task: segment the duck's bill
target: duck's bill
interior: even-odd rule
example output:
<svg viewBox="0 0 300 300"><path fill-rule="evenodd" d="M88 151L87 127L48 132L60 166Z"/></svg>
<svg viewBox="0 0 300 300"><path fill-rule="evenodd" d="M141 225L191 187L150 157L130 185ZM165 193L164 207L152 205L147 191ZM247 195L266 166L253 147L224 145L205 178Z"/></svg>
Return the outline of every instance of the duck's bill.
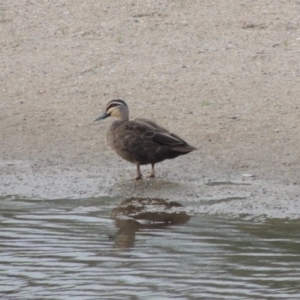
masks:
<svg viewBox="0 0 300 300"><path fill-rule="evenodd" d="M94 120L94 122L97 121L104 119L110 116L110 115L105 112L104 113Z"/></svg>

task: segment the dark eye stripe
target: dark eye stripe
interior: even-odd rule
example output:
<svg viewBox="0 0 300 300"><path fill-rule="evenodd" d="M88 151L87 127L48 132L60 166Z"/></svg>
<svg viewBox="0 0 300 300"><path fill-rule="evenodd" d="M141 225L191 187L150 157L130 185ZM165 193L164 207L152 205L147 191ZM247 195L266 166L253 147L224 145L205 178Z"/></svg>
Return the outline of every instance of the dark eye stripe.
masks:
<svg viewBox="0 0 300 300"><path fill-rule="evenodd" d="M125 103L126 102L120 99L115 99L113 100L112 100L108 103L106 107L106 111L107 111L111 108L118 106L126 106L127 108L127 104Z"/></svg>
<svg viewBox="0 0 300 300"><path fill-rule="evenodd" d="M120 106L120 104L118 103L111 103L107 106L106 111L107 111L111 108L118 106Z"/></svg>

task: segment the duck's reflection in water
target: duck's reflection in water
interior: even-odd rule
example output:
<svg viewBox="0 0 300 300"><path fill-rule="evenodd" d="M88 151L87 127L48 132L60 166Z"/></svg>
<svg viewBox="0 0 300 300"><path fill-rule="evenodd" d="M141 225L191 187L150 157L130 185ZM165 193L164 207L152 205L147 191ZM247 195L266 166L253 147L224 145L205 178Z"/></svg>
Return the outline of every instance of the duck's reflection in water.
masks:
<svg viewBox="0 0 300 300"><path fill-rule="evenodd" d="M115 247L121 249L129 248L134 246L136 232L142 229L155 229L162 228L173 225L178 225L186 223L190 218L184 210L184 207L180 204L176 202L157 198L137 198L133 197L125 200L118 206L112 210L111 217L116 221L116 225L119 229L117 235L115 243Z"/></svg>

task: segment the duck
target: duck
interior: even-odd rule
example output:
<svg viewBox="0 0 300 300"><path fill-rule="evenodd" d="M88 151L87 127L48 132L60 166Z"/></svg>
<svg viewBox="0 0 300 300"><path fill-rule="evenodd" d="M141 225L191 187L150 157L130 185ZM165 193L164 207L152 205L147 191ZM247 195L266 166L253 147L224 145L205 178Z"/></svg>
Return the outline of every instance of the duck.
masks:
<svg viewBox="0 0 300 300"><path fill-rule="evenodd" d="M130 162L136 165L137 175L134 179L139 180L143 177L139 166L151 164L151 171L148 177L153 179L155 176L155 164L163 161L167 159L173 159L179 156L184 155L196 150L196 148L190 145L177 135L169 131L163 127L157 124L153 121L146 118L138 118L134 120L129 120L129 108L125 101L120 99L115 99L108 102L103 113L93 121L95 122L109 117L113 117L117 119L111 125L106 136L107 141L111 148L121 157L125 160Z"/></svg>

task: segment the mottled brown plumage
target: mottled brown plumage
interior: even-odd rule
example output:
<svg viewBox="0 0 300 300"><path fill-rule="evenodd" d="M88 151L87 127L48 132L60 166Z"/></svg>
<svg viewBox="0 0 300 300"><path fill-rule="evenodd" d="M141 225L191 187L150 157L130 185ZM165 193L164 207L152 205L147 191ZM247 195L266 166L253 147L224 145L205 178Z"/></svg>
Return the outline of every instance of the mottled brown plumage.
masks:
<svg viewBox="0 0 300 300"><path fill-rule="evenodd" d="M109 102L106 106L105 112L94 121L97 121L112 116L116 117L118 120L113 122L107 134L107 140L110 146L124 159L137 165L137 175L136 179L141 179L142 175L140 171L140 165L152 164L152 170L149 177L155 177L154 168L155 163L161 162L166 159L172 159L178 156L186 154L196 149L196 148L188 144L177 135L169 132L169 131L150 120L141 118L129 121L129 112L127 104L123 100L117 99Z"/></svg>

